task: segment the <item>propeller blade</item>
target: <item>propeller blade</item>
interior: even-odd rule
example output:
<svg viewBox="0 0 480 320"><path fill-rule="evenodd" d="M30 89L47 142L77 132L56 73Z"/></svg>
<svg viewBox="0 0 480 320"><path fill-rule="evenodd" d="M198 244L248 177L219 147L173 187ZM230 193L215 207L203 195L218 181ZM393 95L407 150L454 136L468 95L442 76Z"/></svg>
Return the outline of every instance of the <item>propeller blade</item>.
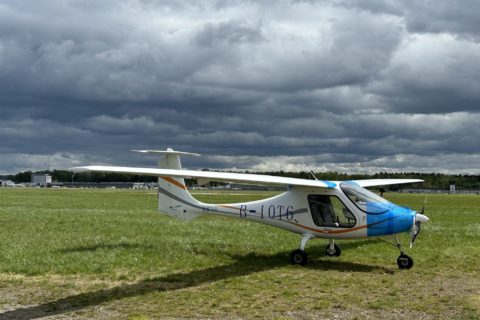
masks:
<svg viewBox="0 0 480 320"><path fill-rule="evenodd" d="M412 248L415 241L421 229L421 224L422 222L426 222L430 219L425 215L424 215L426 203L427 203L427 198L428 194L426 194L422 208L419 213L418 212L415 216L414 223L412 227L411 237L410 248Z"/></svg>
<svg viewBox="0 0 480 320"><path fill-rule="evenodd" d="M413 225L412 228L411 237L410 248L412 248L415 241L417 237L420 232L421 228L421 223L428 222L429 220L429 218L425 215L421 213L417 213L415 216L415 220ZM424 211L422 208L422 212Z"/></svg>
<svg viewBox="0 0 480 320"><path fill-rule="evenodd" d="M415 241L417 237L420 232L421 228L421 223L420 221L416 221L413 226L412 228L411 237L410 248L412 248Z"/></svg>

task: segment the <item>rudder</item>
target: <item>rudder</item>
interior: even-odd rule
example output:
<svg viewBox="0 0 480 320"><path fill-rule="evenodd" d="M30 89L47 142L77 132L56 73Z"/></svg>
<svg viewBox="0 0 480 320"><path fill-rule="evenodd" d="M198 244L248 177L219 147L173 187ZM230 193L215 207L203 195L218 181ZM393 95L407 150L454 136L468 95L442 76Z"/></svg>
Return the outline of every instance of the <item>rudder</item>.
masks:
<svg viewBox="0 0 480 320"><path fill-rule="evenodd" d="M202 215L200 214L202 203L192 197L187 188L183 178L163 177L158 177L158 209L163 213L184 220L190 220ZM162 154L163 155L162 159L158 162L159 167L165 169L173 169L178 170L182 169L180 158L181 155L188 156L199 156L198 154L176 151L170 148L164 151L156 150L134 150L138 152Z"/></svg>

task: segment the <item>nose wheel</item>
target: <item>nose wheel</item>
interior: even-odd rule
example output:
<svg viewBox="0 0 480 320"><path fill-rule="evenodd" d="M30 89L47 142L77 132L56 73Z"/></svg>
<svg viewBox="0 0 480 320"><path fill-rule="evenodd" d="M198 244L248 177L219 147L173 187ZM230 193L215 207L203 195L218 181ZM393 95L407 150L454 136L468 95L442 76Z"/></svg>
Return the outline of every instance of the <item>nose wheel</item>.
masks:
<svg viewBox="0 0 480 320"><path fill-rule="evenodd" d="M409 256L405 254L401 253L399 257L397 259L397 264L400 269L410 269L413 265L413 259Z"/></svg>
<svg viewBox="0 0 480 320"><path fill-rule="evenodd" d="M402 247L397 237L395 237L396 245L400 251L400 255L397 259L397 264L400 270L401 269L410 269L413 265L413 259L409 256L403 253Z"/></svg>

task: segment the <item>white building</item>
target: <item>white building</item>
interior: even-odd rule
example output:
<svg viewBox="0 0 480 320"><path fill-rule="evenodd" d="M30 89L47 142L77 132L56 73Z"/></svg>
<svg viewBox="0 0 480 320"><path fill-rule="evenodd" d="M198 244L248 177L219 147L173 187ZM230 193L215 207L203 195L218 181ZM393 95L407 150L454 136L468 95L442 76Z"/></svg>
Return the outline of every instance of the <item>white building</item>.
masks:
<svg viewBox="0 0 480 320"><path fill-rule="evenodd" d="M47 185L52 183L52 176L51 176L47 174L32 174L31 176L32 184L35 185L40 186L44 186L46 187Z"/></svg>
<svg viewBox="0 0 480 320"><path fill-rule="evenodd" d="M450 193L452 194L456 193L456 185L454 184L450 184Z"/></svg>

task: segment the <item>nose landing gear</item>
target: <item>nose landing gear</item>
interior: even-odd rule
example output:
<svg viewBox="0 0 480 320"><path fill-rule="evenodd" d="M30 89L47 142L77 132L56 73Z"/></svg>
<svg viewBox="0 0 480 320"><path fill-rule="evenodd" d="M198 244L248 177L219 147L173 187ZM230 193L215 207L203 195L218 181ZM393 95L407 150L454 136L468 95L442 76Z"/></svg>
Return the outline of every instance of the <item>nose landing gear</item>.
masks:
<svg viewBox="0 0 480 320"><path fill-rule="evenodd" d="M400 253L400 254L397 259L397 266L401 269L411 269L414 263L412 258L403 252L402 246L401 245L398 239L398 237L395 237L395 244L392 243L385 240L381 238L377 238L380 240L384 242L393 246L395 246L399 249Z"/></svg>
<svg viewBox="0 0 480 320"><path fill-rule="evenodd" d="M409 256L403 253L402 247L398 239L398 237L395 237L396 245L397 247L400 251L400 255L397 259L397 264L400 269L410 269L413 265L413 259Z"/></svg>

